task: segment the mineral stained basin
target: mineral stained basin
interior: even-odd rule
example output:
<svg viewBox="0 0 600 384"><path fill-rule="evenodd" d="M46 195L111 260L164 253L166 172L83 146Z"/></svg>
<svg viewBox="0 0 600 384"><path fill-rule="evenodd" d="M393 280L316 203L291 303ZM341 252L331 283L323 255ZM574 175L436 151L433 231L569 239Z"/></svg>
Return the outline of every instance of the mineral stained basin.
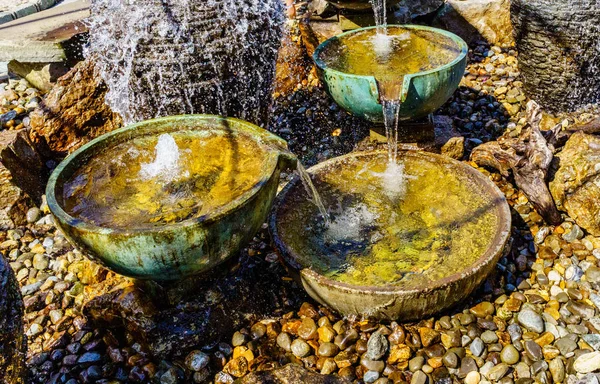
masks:
<svg viewBox="0 0 600 384"><path fill-rule="evenodd" d="M313 58L317 66L319 75L328 92L338 105L353 114L375 123L382 123L384 119L381 102L382 97L399 100L401 104L399 115L401 119L418 119L431 113L443 105L457 88L465 71L468 47L461 38L447 31L430 27L414 25L390 25L386 27L367 27L340 34L325 41L315 50Z"/></svg>
<svg viewBox="0 0 600 384"><path fill-rule="evenodd" d="M206 271L226 260L250 240L266 219L276 193L281 169L295 165L295 159L287 150L286 142L263 129L241 120L207 115L183 115L145 121L117 130L97 138L80 148L60 163L51 176L46 190L48 204L57 224L68 239L85 254L117 273L136 278L158 280L175 280Z"/></svg>
<svg viewBox="0 0 600 384"><path fill-rule="evenodd" d="M400 151L398 164L389 166L387 152L377 151L351 154L332 159L312 167L308 171L329 212L330 221L327 225L309 201L299 180L291 181L277 197L269 221L269 227L276 247L291 273L314 299L346 315L362 315L383 319L415 320L449 308L470 294L490 273L506 247L511 230L511 215L503 194L488 178L470 166L442 156L424 152Z"/></svg>

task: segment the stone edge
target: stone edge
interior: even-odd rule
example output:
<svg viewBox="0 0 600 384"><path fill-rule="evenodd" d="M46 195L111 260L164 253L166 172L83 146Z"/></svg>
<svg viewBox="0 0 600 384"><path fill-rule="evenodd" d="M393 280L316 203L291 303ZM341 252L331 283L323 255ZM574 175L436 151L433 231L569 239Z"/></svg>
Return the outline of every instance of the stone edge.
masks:
<svg viewBox="0 0 600 384"><path fill-rule="evenodd" d="M26 16L45 10L57 4L59 0L34 0L33 2L26 4L15 9L15 10L0 12L0 24L6 23L17 19Z"/></svg>

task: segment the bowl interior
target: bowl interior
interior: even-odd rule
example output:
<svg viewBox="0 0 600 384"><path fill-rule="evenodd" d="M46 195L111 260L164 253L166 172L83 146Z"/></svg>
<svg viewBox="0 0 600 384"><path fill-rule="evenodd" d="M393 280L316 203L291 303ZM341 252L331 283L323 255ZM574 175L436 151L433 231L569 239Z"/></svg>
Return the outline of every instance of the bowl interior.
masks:
<svg viewBox="0 0 600 384"><path fill-rule="evenodd" d="M510 227L510 216L503 195L488 179L472 168L458 162L436 155L413 152L400 152L398 165L388 166L387 152L377 152L362 154L352 154L317 165L309 170L316 187L330 212L331 223L326 226L299 183L291 183L279 197L273 215L276 241L288 262L298 269L304 269L321 276L330 283L343 286L385 290L411 290L443 284L463 276L496 256L505 243Z"/></svg>
<svg viewBox="0 0 600 384"><path fill-rule="evenodd" d="M115 131L98 138L81 148L64 161L55 173L54 196L64 215L97 227L124 230L139 230L204 218L224 209L233 202L252 192L270 178L277 155L268 136L253 135L255 127L241 121L214 117L200 118L178 118L158 119Z"/></svg>
<svg viewBox="0 0 600 384"><path fill-rule="evenodd" d="M381 29L376 27L363 28L338 35L324 42L315 53L315 60L320 67L340 74L360 76L373 76L378 82L394 81L398 83L404 75L422 73L436 70L453 62L459 58L463 52L463 45L460 39L448 32L432 28L415 26L392 25ZM385 29L385 33L380 32Z"/></svg>

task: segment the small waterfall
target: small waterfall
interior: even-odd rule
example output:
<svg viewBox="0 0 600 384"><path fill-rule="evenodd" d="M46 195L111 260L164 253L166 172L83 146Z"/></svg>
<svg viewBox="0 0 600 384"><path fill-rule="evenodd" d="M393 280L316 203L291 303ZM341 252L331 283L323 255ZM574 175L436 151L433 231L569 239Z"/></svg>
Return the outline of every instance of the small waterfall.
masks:
<svg viewBox="0 0 600 384"><path fill-rule="evenodd" d="M267 122L276 60L281 38L284 15L283 3L279 0L92 0L91 15L89 22L90 43L85 56L95 60L109 89L106 100L112 109L121 114L126 123L168 115L199 113L208 113L241 118L264 126Z"/></svg>
<svg viewBox="0 0 600 384"><path fill-rule="evenodd" d="M324 220L326 225L329 225L330 222L329 215L316 188L312 182L310 176L300 161L297 161L297 170L296 170L305 189L309 195L309 199L312 203L316 205L321 215Z"/></svg>

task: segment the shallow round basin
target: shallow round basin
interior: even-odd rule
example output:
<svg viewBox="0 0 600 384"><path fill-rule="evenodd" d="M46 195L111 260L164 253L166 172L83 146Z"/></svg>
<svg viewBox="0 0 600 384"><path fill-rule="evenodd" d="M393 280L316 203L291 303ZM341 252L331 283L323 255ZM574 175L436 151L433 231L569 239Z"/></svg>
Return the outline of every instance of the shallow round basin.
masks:
<svg viewBox="0 0 600 384"><path fill-rule="evenodd" d="M295 160L289 153L285 141L254 125L237 119L205 115L183 115L140 122L104 135L83 146L60 163L51 176L46 191L48 204L57 224L68 239L86 255L118 273L137 278L157 280L174 280L206 271L226 260L252 238L266 218L275 196L281 169L294 164Z"/></svg>
<svg viewBox="0 0 600 384"><path fill-rule="evenodd" d="M325 41L315 50L313 58L317 66L320 77L332 98L342 107L353 114L375 123L382 123L384 119L381 102L381 97L397 99L402 103L399 112L401 119L417 119L432 113L446 102L457 88L465 71L468 47L461 38L447 31L430 27L414 25L388 25L385 34L381 34L382 29L371 27L358 29L338 35Z"/></svg>
<svg viewBox="0 0 600 384"><path fill-rule="evenodd" d="M397 166L389 166L387 152L377 151L351 154L329 160L308 170L329 212L330 221L327 225L307 197L299 180L291 181L276 199L269 223L275 246L295 277L315 300L336 310L344 315L364 315L375 318L410 320L419 319L451 307L470 294L491 272L510 238L511 216L504 196L490 180L473 168L443 156L422 152L400 152Z"/></svg>

